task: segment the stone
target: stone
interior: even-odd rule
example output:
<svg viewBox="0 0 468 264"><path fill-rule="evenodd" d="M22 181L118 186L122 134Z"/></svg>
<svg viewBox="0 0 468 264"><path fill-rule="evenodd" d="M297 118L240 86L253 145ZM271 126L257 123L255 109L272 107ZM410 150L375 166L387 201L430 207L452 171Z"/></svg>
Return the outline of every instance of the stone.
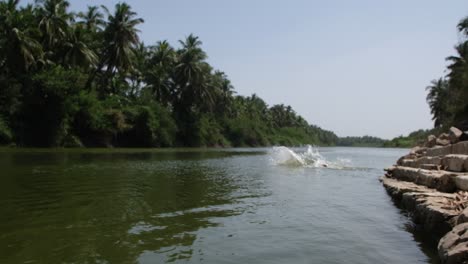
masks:
<svg viewBox="0 0 468 264"><path fill-rule="evenodd" d="M410 154L422 154L426 152L427 148L425 147L415 146L417 147L412 148L410 152Z"/></svg>
<svg viewBox="0 0 468 264"><path fill-rule="evenodd" d="M392 178L385 177L381 177L379 180L383 183L383 185L390 196L398 202L401 202L403 194L408 192L415 193L427 193L436 192L436 190L420 185L410 182L402 181Z"/></svg>
<svg viewBox="0 0 468 264"><path fill-rule="evenodd" d="M463 142L461 142L454 145L449 145L444 147L440 146L438 146L431 148L427 149L426 156L433 156L431 157L438 156L443 156L447 155L452 154L452 149L454 146L459 144ZM459 153L462 154L464 153ZM458 154L457 152L456 154Z"/></svg>
<svg viewBox="0 0 468 264"><path fill-rule="evenodd" d="M403 159L400 163L399 165L401 166L410 167L415 167L415 160L411 159Z"/></svg>
<svg viewBox="0 0 468 264"><path fill-rule="evenodd" d="M459 175L454 178L455 184L457 188L458 189L466 191L468 191L468 175L464 176L465 175Z"/></svg>
<svg viewBox="0 0 468 264"><path fill-rule="evenodd" d="M439 168L440 167L434 164L422 164L418 167L425 170L438 170Z"/></svg>
<svg viewBox="0 0 468 264"><path fill-rule="evenodd" d="M442 139L438 138L436 141L436 145L442 146L446 146L450 145L450 140L448 139Z"/></svg>
<svg viewBox="0 0 468 264"><path fill-rule="evenodd" d="M455 200L456 194L439 192L434 189L430 188L410 182L400 181L396 179L383 177L379 179L383 184L384 187L397 204L401 205L405 209L409 210L415 222L422 225L423 229L441 236L450 230L453 226L453 219L459 214L450 202Z"/></svg>
<svg viewBox="0 0 468 264"><path fill-rule="evenodd" d="M452 173L445 171L439 171L419 169L418 168L402 167L396 167L392 172L392 177L399 180L406 181L436 189L443 192L453 192L456 188L456 184L454 179L457 174Z"/></svg>
<svg viewBox="0 0 468 264"><path fill-rule="evenodd" d="M459 216L455 217L454 225L458 225L460 224L467 223L468 221L468 208L465 208Z"/></svg>
<svg viewBox="0 0 468 264"><path fill-rule="evenodd" d="M464 167L465 171L467 171L468 173L468 160L465 160Z"/></svg>
<svg viewBox="0 0 468 264"><path fill-rule="evenodd" d="M419 168L424 164L430 164L438 166L440 166L442 158L437 156L435 157L429 157L425 156L414 160L415 161L411 164L415 166L413 166L411 167Z"/></svg>
<svg viewBox="0 0 468 264"><path fill-rule="evenodd" d="M421 225L425 231L430 232L441 237L443 235L452 229L453 218L459 215L459 213L456 209L456 207L452 205L455 198L455 194L439 192L407 192L402 195L401 204L403 207L412 213L412 217L414 222Z"/></svg>
<svg viewBox="0 0 468 264"><path fill-rule="evenodd" d="M458 142L459 142L461 135L462 137L463 131L455 127L451 127L449 130L449 138L451 143L454 144Z"/></svg>
<svg viewBox="0 0 468 264"><path fill-rule="evenodd" d="M438 246L438 253L442 264L461 264L468 263L468 223L462 223L464 224L457 225L440 240Z"/></svg>
<svg viewBox="0 0 468 264"><path fill-rule="evenodd" d="M468 141L464 141L457 143L453 145L452 146L452 154L461 154L468 155Z"/></svg>
<svg viewBox="0 0 468 264"><path fill-rule="evenodd" d="M425 145L427 146L425 147L431 148L435 146L436 144L436 140L437 140L436 136L432 135L429 135L428 137Z"/></svg>
<svg viewBox="0 0 468 264"><path fill-rule="evenodd" d="M443 166L445 170L456 172L461 172L465 171L465 164L468 160L468 155L453 154L449 154L442 158L442 166Z"/></svg>
<svg viewBox="0 0 468 264"><path fill-rule="evenodd" d="M438 138L444 140L449 140L450 139L449 134L445 133L441 133L443 134L440 134Z"/></svg>

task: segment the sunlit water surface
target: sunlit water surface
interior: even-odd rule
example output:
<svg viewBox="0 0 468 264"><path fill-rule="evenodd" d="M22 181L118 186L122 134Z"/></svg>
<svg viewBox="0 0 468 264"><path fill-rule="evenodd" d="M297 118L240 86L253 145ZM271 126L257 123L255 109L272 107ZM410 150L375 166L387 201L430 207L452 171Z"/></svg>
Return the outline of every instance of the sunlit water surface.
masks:
<svg viewBox="0 0 468 264"><path fill-rule="evenodd" d="M360 148L322 148L309 154L307 148L295 149L293 153L305 159L306 163L289 162L287 149L264 149L200 150L0 150L0 263L162 263L166 262L219 263L434 263L433 249L420 242L407 216L393 204L378 180L383 168L390 165L408 150Z"/></svg>

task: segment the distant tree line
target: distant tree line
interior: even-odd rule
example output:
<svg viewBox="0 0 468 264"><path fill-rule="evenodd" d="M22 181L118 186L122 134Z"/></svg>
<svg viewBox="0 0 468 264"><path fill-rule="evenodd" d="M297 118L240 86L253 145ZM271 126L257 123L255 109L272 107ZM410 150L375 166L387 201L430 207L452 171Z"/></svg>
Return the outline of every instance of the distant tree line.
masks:
<svg viewBox="0 0 468 264"><path fill-rule="evenodd" d="M89 6L86 12L71 12L67 0L37 0L32 4L20 7L17 0L0 1L0 143L22 146L112 146L135 147L210 146L258 146L278 144L285 145L313 144L320 145L335 145L338 139L334 133L310 124L290 107L281 104L269 106L258 95L246 96L236 95L233 86L225 73L215 69L206 61L207 56L198 37L191 35L180 41L176 48L164 40L151 45L145 45L140 39L137 27L143 22L127 3L119 3L111 13L106 7Z"/></svg>
<svg viewBox="0 0 468 264"><path fill-rule="evenodd" d="M369 136L364 136L362 137L342 137L338 139L337 144L339 146L362 147L382 147L386 142L386 140L377 137Z"/></svg>

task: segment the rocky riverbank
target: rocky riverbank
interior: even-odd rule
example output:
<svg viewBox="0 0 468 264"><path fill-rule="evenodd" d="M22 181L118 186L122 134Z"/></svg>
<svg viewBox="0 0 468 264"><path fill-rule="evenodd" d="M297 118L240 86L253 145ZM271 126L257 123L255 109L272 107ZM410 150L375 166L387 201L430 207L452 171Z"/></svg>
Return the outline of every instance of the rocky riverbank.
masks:
<svg viewBox="0 0 468 264"><path fill-rule="evenodd" d="M387 169L381 181L388 192L397 203L410 212L415 223L419 225L426 231L440 239L438 245L438 251L442 264L458 264L463 263L468 264L468 131L464 132L452 127L449 132L436 137L432 135L428 137L425 143L412 149L410 153L400 158L395 165Z"/></svg>

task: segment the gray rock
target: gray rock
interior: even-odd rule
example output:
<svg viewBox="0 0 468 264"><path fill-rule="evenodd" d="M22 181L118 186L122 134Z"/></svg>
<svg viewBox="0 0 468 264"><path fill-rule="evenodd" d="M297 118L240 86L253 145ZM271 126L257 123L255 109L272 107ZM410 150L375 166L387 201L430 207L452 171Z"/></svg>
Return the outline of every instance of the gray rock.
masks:
<svg viewBox="0 0 468 264"><path fill-rule="evenodd" d="M458 216L454 218L454 224L457 225L461 224L466 223L468 222L468 208L465 208L462 213Z"/></svg>
<svg viewBox="0 0 468 264"><path fill-rule="evenodd" d="M438 146L434 147L429 149L427 149L426 156L443 156L447 155L452 154L452 147L456 145L460 144L459 142L458 144L445 146L446 147ZM459 153L462 154L464 153Z"/></svg>
<svg viewBox="0 0 468 264"><path fill-rule="evenodd" d="M437 156L435 157L429 157L425 156L414 160L411 167L420 168L424 164L430 164L438 166L440 166L442 158Z"/></svg>
<svg viewBox="0 0 468 264"><path fill-rule="evenodd" d="M416 162L415 161L414 159L403 159L400 163L399 165L401 166L410 167L415 167Z"/></svg>
<svg viewBox="0 0 468 264"><path fill-rule="evenodd" d="M406 181L436 189L443 192L452 192L456 190L456 184L454 179L457 174L452 173L445 171L441 171L427 170L415 168L405 167L396 167L392 172L392 177L399 180Z"/></svg>
<svg viewBox="0 0 468 264"><path fill-rule="evenodd" d="M450 139L449 134L445 133L441 133L443 134L440 134L438 138L444 140L449 140Z"/></svg>
<svg viewBox="0 0 468 264"><path fill-rule="evenodd" d="M438 138L436 141L436 145L442 146L446 146L450 145L450 140L448 139L442 139Z"/></svg>
<svg viewBox="0 0 468 264"><path fill-rule="evenodd" d="M432 135L429 135L428 137L425 145L427 146L425 147L431 148L435 146L436 144L436 140L437 140L436 136Z"/></svg>
<svg viewBox="0 0 468 264"><path fill-rule="evenodd" d="M410 156L412 153L413 155L416 154L424 154L426 152L427 148L425 147L415 146L417 147L412 148L410 152Z"/></svg>
<svg viewBox="0 0 468 264"><path fill-rule="evenodd" d="M449 138L451 143L454 144L458 142L459 142L461 135L462 137L463 132L457 128L455 127L451 127L449 130Z"/></svg>
<svg viewBox="0 0 468 264"><path fill-rule="evenodd" d="M465 175L460 175L456 177L454 179L456 187L461 190L468 191L468 175L464 176Z"/></svg>
<svg viewBox="0 0 468 264"><path fill-rule="evenodd" d="M463 141L456 144L452 145L452 154L461 154L468 155L468 141Z"/></svg>
<svg viewBox="0 0 468 264"><path fill-rule="evenodd" d="M425 170L437 170L440 168L437 165L433 164L422 164L418 167Z"/></svg>
<svg viewBox="0 0 468 264"><path fill-rule="evenodd" d="M442 165L446 170L451 171L457 172L461 172L465 171L465 164L468 160L468 155L453 154L449 154L442 158Z"/></svg>
<svg viewBox="0 0 468 264"><path fill-rule="evenodd" d="M464 223L456 226L439 241L438 248L438 253L442 263L445 264L461 264L468 263L468 223Z"/></svg>

